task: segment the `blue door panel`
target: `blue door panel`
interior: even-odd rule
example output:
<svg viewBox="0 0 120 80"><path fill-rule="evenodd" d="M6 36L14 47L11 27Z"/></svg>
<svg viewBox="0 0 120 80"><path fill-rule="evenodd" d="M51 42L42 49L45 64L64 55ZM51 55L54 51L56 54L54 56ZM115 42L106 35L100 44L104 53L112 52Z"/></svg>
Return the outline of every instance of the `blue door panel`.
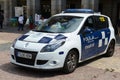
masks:
<svg viewBox="0 0 120 80"><path fill-rule="evenodd" d="M96 31L92 33L84 35L80 34L81 42L82 44L81 49L82 47L81 51L82 49L81 60L84 60L91 57L96 55L102 52L106 49L107 45L108 41L109 43L110 35L110 30L108 29L104 29L102 30Z"/></svg>

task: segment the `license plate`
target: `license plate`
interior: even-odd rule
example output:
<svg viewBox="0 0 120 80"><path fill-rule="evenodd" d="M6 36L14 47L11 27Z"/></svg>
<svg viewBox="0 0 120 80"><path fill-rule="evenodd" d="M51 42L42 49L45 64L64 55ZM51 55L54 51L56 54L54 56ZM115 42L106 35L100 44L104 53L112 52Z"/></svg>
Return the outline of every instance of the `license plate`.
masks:
<svg viewBox="0 0 120 80"><path fill-rule="evenodd" d="M32 59L32 54L22 52L18 52L17 55L19 57L28 59Z"/></svg>

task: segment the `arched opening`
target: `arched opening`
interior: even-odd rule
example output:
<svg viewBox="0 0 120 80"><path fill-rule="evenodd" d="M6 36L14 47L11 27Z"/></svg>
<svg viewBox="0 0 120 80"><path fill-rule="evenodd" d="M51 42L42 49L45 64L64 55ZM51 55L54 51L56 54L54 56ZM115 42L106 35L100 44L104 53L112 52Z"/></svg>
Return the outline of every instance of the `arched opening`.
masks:
<svg viewBox="0 0 120 80"><path fill-rule="evenodd" d="M66 6L67 10L69 8L75 9L73 8L81 8L81 0L66 0Z"/></svg>
<svg viewBox="0 0 120 80"><path fill-rule="evenodd" d="M28 1L25 0L17 0L17 4L16 2L17 6L26 6L26 2Z"/></svg>
<svg viewBox="0 0 120 80"><path fill-rule="evenodd" d="M41 15L45 18L49 18L51 15L51 0L41 0L40 3L41 11Z"/></svg>

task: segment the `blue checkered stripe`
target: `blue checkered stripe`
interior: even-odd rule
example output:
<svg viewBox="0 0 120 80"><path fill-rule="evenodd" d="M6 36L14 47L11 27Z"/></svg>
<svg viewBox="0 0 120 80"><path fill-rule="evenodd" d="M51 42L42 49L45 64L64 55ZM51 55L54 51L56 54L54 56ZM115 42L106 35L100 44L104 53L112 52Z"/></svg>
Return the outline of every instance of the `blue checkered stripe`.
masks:
<svg viewBox="0 0 120 80"><path fill-rule="evenodd" d="M57 40L66 39L67 37L61 34L58 34L58 35L54 37L52 37L48 36L50 37L46 36L42 37L41 39L36 42L41 43L49 43L53 40ZM20 37L19 40L23 41L24 40L28 37L30 36L28 35L24 35ZM39 36L38 35L38 37L39 37Z"/></svg>
<svg viewBox="0 0 120 80"><path fill-rule="evenodd" d="M98 47L100 47L104 46L108 44L108 37L106 37L105 32L101 32L102 36L103 37L99 40Z"/></svg>

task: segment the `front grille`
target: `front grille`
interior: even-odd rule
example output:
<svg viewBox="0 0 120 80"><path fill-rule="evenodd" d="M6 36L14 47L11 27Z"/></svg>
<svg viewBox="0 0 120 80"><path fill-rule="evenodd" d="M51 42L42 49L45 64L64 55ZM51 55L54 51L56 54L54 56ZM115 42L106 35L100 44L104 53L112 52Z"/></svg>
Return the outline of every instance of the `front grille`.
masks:
<svg viewBox="0 0 120 80"><path fill-rule="evenodd" d="M37 53L37 52L26 51L15 49L14 55L15 53L16 62L23 64L34 66L35 60ZM30 59L24 58L23 56L23 58L18 56L19 51L20 52L23 53L27 53L32 55L32 58Z"/></svg>

